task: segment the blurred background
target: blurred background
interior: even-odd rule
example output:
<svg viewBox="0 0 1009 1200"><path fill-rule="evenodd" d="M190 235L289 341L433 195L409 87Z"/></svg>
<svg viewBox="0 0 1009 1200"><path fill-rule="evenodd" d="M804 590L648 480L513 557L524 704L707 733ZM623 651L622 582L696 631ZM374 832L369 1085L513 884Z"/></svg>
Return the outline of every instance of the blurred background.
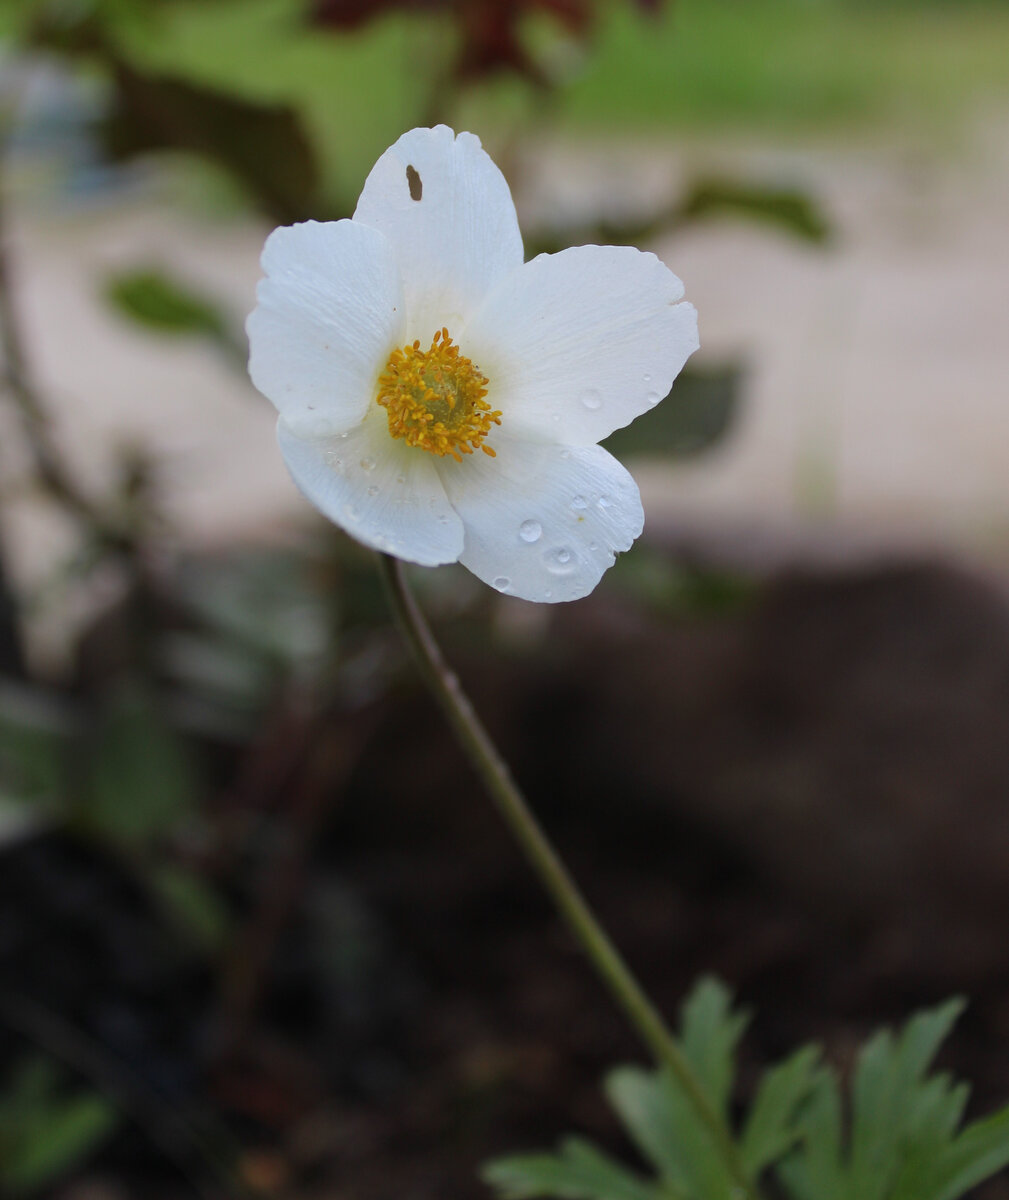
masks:
<svg viewBox="0 0 1009 1200"><path fill-rule="evenodd" d="M1009 2L975 0L5 0L0 20L0 1195L58 1200L262 1196L294 1200L479 1198L478 1163L576 1128L626 1153L596 1087L603 1070L639 1054L512 847L405 660L369 557L300 501L274 445L274 411L246 380L244 332L265 234L277 223L348 216L371 163L408 127L442 120L478 132L512 184L529 255L586 241L653 248L681 278L700 313L702 346L666 403L608 441L642 484L648 529L586 601L543 608L493 594L460 568L415 573L423 604L532 801L627 955L669 1014L700 972L720 974L754 1012L743 1077L809 1038L843 1068L869 1028L957 991L972 997L946 1063L973 1080L978 1113L1009 1096ZM1009 1197L998 1180L978 1196Z"/></svg>

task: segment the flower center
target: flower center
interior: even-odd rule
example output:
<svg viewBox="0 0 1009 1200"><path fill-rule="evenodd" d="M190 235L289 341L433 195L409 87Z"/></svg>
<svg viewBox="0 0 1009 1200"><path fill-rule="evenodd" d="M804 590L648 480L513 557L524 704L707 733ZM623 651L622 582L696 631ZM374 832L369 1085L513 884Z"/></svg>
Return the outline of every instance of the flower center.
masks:
<svg viewBox="0 0 1009 1200"><path fill-rule="evenodd" d="M390 435L441 456L451 455L458 461L478 448L493 458L496 451L482 443L493 426L500 424L501 412L491 410L485 399L488 381L452 341L446 328L436 332L429 350L421 350L420 341L393 351L378 382L377 403L387 409Z"/></svg>

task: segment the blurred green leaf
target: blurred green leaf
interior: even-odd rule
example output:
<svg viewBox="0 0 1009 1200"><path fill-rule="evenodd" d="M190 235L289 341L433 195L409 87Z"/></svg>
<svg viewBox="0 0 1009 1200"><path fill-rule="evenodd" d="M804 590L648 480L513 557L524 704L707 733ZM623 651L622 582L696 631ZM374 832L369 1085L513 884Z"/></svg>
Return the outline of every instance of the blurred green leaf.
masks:
<svg viewBox="0 0 1009 1200"><path fill-rule="evenodd" d="M112 307L121 314L147 328L168 334L200 334L220 338L225 336L226 322L214 304L160 269L142 268L113 276L105 281L104 295Z"/></svg>
<svg viewBox="0 0 1009 1200"><path fill-rule="evenodd" d="M683 1006L681 1017L681 1038L685 1055L708 1096L722 1115L726 1115L735 1069L736 1048L749 1020L747 1013L733 1012L731 993L725 985L712 977L705 977L698 982Z"/></svg>
<svg viewBox="0 0 1009 1200"><path fill-rule="evenodd" d="M691 456L712 448L728 433L737 414L743 371L734 366L706 370L686 369L680 374L666 398L631 424L615 431L602 444L615 456L644 455L673 458Z"/></svg>
<svg viewBox="0 0 1009 1200"><path fill-rule="evenodd" d="M637 1068L620 1068L607 1078L605 1088L609 1100L641 1152L655 1167L664 1186L692 1200L735 1200L735 1184L708 1129L698 1117L690 1100L670 1074Z"/></svg>
<svg viewBox="0 0 1009 1200"><path fill-rule="evenodd" d="M812 1090L815 1070L820 1054L818 1047L802 1047L777 1067L770 1069L763 1077L744 1125L741 1142L741 1153L744 1165L753 1177L758 1177L764 1169L780 1159L797 1141L796 1117L799 1109Z"/></svg>
<svg viewBox="0 0 1009 1200"><path fill-rule="evenodd" d="M850 1139L845 1145L842 1099L836 1075L826 1070L818 1071L812 1097L798 1118L799 1143L779 1166L779 1173L792 1200L959 1200L968 1190L1009 1164L1009 1107L958 1131L969 1092L965 1084L955 1084L947 1074L926 1075L937 1051L963 1008L963 1001L954 1000L913 1017L897 1037L886 1029L873 1037L860 1054L851 1087Z"/></svg>
<svg viewBox="0 0 1009 1200"><path fill-rule="evenodd" d="M86 802L78 816L89 830L127 845L139 846L174 829L193 812L199 790L197 773L186 743L167 721L156 700L140 689L127 689L115 696L101 715L91 742L90 767L86 790Z"/></svg>
<svg viewBox="0 0 1009 1200"><path fill-rule="evenodd" d="M56 812L65 798L66 772L66 749L75 725L63 700L44 689L6 682L0 685L0 799L28 807L36 814Z"/></svg>
<svg viewBox="0 0 1009 1200"><path fill-rule="evenodd" d="M817 1065L819 1049L806 1046L766 1073L741 1124L740 1154L751 1180L774 1169L785 1200L955 1200L1009 1163L1009 1107L958 1131L967 1099L967 1088L942 1074L926 1074L938 1049L963 1007L955 1000L914 1016L897 1036L885 1030L870 1040L861 1053L851 1086L850 1119L846 1121L841 1088L834 1071ZM582 1141L565 1141L557 1153L506 1158L488 1165L483 1176L508 1200L530 1197L574 1197L580 1200L731 1200L739 1194L706 1130L674 1076L664 1071L624 1066L606 1079L606 1092L627 1133L657 1174L653 1182L642 1180ZM746 1018L732 1010L729 993L721 984L707 979L697 986L683 1008L680 1042L709 1098L728 1117L737 1046Z"/></svg>
<svg viewBox="0 0 1009 1200"><path fill-rule="evenodd" d="M566 1200L677 1200L673 1192L660 1190L644 1181L584 1140L573 1138L563 1142L557 1155L548 1154L510 1157L488 1165L483 1172L484 1181L496 1189L505 1200L527 1200L534 1197L562 1197Z"/></svg>
<svg viewBox="0 0 1009 1200"><path fill-rule="evenodd" d="M26 1061L9 1081L0 1098L0 1181L5 1195L24 1196L40 1190L53 1182L93 1151L110 1136L119 1121L116 1111L108 1102L93 1094L66 1094L59 1084L59 1074L47 1059L36 1058Z"/></svg>
<svg viewBox="0 0 1009 1200"><path fill-rule="evenodd" d="M813 243L820 244L827 242L831 235L831 226L824 212L810 195L800 189L757 185L722 179L710 179L694 183L679 209L679 224L726 215L753 218L778 227L783 231Z"/></svg>
<svg viewBox="0 0 1009 1200"><path fill-rule="evenodd" d="M207 951L213 951L222 945L230 929L230 920L226 909L218 895L192 873L162 864L150 873L149 880L155 892L163 902L168 914L190 939Z"/></svg>

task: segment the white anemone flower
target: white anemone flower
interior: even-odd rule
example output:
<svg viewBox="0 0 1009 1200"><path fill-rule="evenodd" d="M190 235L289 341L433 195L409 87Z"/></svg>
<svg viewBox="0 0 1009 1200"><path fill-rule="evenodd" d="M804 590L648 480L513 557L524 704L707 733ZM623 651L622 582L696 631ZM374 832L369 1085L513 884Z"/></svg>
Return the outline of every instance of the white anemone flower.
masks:
<svg viewBox="0 0 1009 1200"><path fill-rule="evenodd" d="M458 561L498 591L538 602L573 600L590 593L619 551L628 549L644 527L640 494L630 474L597 442L657 404L698 344L696 311L681 300L684 286L655 255L627 247L586 245L524 261L522 240L508 184L475 135L440 126L410 130L382 155L369 175L352 219L277 228L265 243L257 307L248 320L251 380L279 411L278 442L294 481L310 503L360 542L410 562L431 566Z"/></svg>

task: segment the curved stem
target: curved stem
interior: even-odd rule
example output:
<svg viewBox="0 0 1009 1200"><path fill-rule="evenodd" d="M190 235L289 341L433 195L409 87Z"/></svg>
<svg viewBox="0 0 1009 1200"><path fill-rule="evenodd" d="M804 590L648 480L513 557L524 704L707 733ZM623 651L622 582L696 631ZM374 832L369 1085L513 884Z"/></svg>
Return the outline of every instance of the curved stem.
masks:
<svg viewBox="0 0 1009 1200"><path fill-rule="evenodd" d="M759 1200L758 1190L744 1168L732 1135L705 1093L683 1051L594 914L534 816L452 670L448 666L406 582L400 560L380 554L380 567L394 613L426 684L442 708L454 732L528 860L577 939L603 983L659 1063L677 1079L721 1154L726 1165L745 1198Z"/></svg>

